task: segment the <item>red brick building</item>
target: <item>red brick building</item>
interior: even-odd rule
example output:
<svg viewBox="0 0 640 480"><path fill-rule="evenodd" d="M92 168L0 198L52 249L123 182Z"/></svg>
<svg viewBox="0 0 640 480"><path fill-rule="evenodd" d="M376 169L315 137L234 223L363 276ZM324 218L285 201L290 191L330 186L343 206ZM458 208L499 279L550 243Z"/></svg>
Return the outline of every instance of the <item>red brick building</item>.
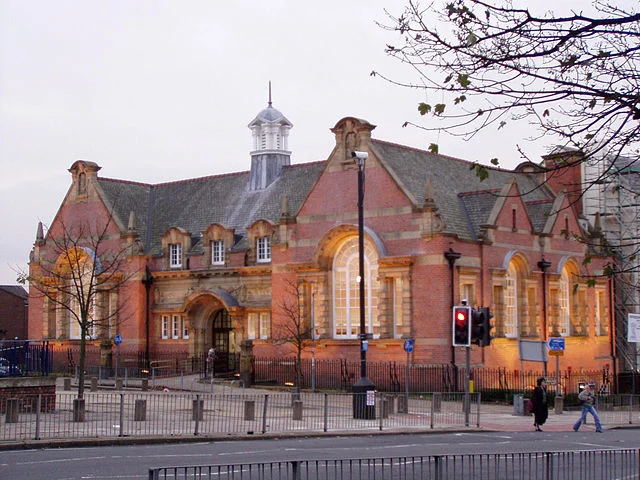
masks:
<svg viewBox="0 0 640 480"><path fill-rule="evenodd" d="M149 350L152 357L161 352L186 352L190 355L204 355L213 344L232 370L242 340L253 339L254 354L263 356L291 353L291 346L281 342L285 325L292 323L292 311L299 313L303 326L314 327L316 358L359 358L358 215L358 169L351 155L354 150L368 153L364 169L364 264L366 328L370 334L368 360L405 360L404 339L414 339L414 362L465 364L464 349L452 347L452 305L466 299L471 306L488 306L494 314L494 339L488 348L471 347L471 363L519 369L518 340L546 340L552 336L564 336L567 345L560 368L596 368L613 365L615 353L612 341L610 290L607 279L599 276L607 260L598 249L575 240L574 235L590 235L565 194L545 186L535 165L525 164L512 171L488 167L489 177L481 182L469 162L371 138L375 125L353 117L342 118L332 129L336 142L326 161L291 165L287 142L291 123L270 104L249 124L253 138L250 171L151 185L101 177L96 163L78 160L71 166L72 184L46 236L40 229L29 266L36 275L43 261L52 261L52 243L62 225L82 221L104 223L107 216L113 217L108 241L131 248L125 267L133 277L101 302L102 308L127 308L127 320L94 333L95 344L121 333L127 345ZM33 292L30 302L29 337L47 337L60 345L79 341L68 321Z"/></svg>
<svg viewBox="0 0 640 480"><path fill-rule="evenodd" d="M28 295L26 290L21 286L0 285L0 340L27 339L28 301Z"/></svg>

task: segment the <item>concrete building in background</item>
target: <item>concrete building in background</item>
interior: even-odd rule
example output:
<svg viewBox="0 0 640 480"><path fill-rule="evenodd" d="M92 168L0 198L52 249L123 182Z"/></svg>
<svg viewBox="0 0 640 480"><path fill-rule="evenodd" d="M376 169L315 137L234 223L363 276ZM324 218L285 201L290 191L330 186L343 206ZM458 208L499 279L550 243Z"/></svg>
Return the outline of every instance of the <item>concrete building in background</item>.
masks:
<svg viewBox="0 0 640 480"><path fill-rule="evenodd" d="M452 347L452 307L465 299L471 307L489 307L494 316L493 342L487 347L471 346L471 364L495 367L541 369L541 365L520 363L518 341L565 337L566 351L560 362L561 369L610 368L615 362L609 280L600 276L608 259L597 234L585 228L568 196L545 186L538 170L525 163L512 171L488 167L489 177L480 181L470 162L373 138L374 125L356 117L343 117L331 128L336 145L323 161L291 164L288 137L293 124L270 103L250 122L251 140L248 159L227 159L239 165L239 172L153 185L103 177L97 164L81 159L71 165L71 185L48 231L39 228L30 263L31 275L40 275L42 264L59 261L54 245L62 224L84 223L104 226L111 219L107 236L113 247L128 247L126 283L100 300L96 315L121 307L129 311L126 320L92 332L91 345L108 344L117 333L123 337L123 347L149 351L150 357L168 352L179 358L202 357L214 345L223 370L235 370L242 341L251 340L254 356L277 356L293 353L286 339L292 321L313 331L316 358L359 358L358 170L351 153L357 150L368 154L364 167L364 258L365 316L369 361L405 360L404 339L414 339L412 362L465 365L465 348ZM63 310L57 309L32 290L29 305L29 337L50 339L56 346L79 343L78 331ZM596 239L589 246L575 239L574 233ZM309 357L311 340L307 338L303 355ZM176 173L184 159L176 159Z"/></svg>

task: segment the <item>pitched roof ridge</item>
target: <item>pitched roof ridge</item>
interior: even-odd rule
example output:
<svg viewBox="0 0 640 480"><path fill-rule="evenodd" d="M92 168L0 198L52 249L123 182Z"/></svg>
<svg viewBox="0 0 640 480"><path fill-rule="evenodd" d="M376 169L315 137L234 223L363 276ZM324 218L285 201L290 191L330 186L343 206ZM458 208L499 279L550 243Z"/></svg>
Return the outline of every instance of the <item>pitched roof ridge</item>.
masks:
<svg viewBox="0 0 640 480"><path fill-rule="evenodd" d="M285 169L288 169L296 167L301 167L315 165L325 163L327 162L326 158L325 160L320 160L302 163L293 164L285 165L281 168Z"/></svg>
<svg viewBox="0 0 640 480"><path fill-rule="evenodd" d="M187 183L196 182L208 179L217 178L230 177L244 175L248 174L249 172L247 169L246 171L236 172L232 172L219 174L200 176L202 177L196 177L179 180L158 183L151 186L164 186L183 183Z"/></svg>
<svg viewBox="0 0 640 480"><path fill-rule="evenodd" d="M112 182L123 183L142 186L150 187L153 185L152 184L122 179L118 179L106 177L98 177L99 182L100 181L105 181Z"/></svg>
<svg viewBox="0 0 640 480"><path fill-rule="evenodd" d="M458 196L470 196L479 195L483 194L500 192L503 189L499 188L490 188L492 189L479 190L466 192L462 192L458 193Z"/></svg>
<svg viewBox="0 0 640 480"><path fill-rule="evenodd" d="M418 148L378 139L372 139L371 141L375 143L380 143L401 148L408 150L411 150L416 152L428 154L460 162L470 165L478 162L471 161L439 153L435 153L430 151ZM517 172L513 170L507 169L502 168L491 165L479 164L483 166L482 167L497 171L517 174L522 176L522 172Z"/></svg>

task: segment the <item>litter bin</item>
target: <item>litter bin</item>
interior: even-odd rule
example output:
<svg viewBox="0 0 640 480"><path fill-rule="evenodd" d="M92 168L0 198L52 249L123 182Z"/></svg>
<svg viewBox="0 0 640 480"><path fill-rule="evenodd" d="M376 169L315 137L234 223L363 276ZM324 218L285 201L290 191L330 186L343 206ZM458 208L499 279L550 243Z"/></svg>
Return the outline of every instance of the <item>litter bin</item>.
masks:
<svg viewBox="0 0 640 480"><path fill-rule="evenodd" d="M352 387L353 399L353 418L358 419L375 419L375 386L367 379L360 378Z"/></svg>

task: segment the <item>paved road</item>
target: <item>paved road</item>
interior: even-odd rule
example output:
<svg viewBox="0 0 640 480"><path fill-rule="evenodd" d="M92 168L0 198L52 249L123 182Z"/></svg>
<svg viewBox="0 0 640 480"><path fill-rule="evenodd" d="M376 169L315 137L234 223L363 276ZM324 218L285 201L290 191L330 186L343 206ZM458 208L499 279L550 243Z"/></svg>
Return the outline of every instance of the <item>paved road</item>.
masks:
<svg viewBox="0 0 640 480"><path fill-rule="evenodd" d="M553 451L640 448L640 436L636 430L609 430L602 434L591 432L475 432L337 437L265 439L193 443L187 444L144 445L5 451L0 458L0 479L56 480L109 480L114 479L139 480L148 478L148 468L173 465L193 465L226 464L302 459L353 458L373 458L416 455Z"/></svg>

